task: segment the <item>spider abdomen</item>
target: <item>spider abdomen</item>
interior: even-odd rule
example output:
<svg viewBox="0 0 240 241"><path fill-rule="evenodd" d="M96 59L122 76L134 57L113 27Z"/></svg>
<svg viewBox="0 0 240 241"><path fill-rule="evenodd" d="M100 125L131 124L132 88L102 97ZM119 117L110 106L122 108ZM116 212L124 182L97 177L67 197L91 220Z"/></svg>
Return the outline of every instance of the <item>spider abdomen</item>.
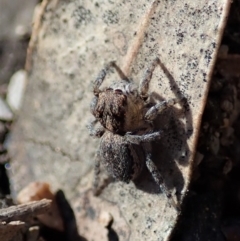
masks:
<svg viewBox="0 0 240 241"><path fill-rule="evenodd" d="M102 163L106 168L109 173L116 179L121 181L128 182L132 180L138 176L142 169L143 164L142 159L139 155L140 152L138 150L140 146L137 146L131 143L127 142L124 136L114 134L110 132L106 132L103 136L100 143L100 155Z"/></svg>

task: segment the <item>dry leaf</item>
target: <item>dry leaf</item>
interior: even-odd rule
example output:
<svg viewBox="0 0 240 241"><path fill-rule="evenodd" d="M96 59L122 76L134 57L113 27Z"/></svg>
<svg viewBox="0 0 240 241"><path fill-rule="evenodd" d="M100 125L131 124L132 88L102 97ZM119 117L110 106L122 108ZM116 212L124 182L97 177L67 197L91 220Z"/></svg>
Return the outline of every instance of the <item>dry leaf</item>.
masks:
<svg viewBox="0 0 240 241"><path fill-rule="evenodd" d="M161 128L167 124L169 130L161 143L157 144L154 149L154 160L158 165L164 177L166 184L171 191L176 190L180 203L187 192L190 180L194 154L201 117L205 104L210 80L231 0L197 1L186 0L164 1L68 1L60 0L58 1L43 1L31 42L27 65L29 69L29 82L22 112L15 128L11 145L11 152L13 159L12 167L13 173L12 180L17 190L34 180L42 180L50 182L54 187L63 189L75 207L75 211L84 224L79 223L80 234L88 239L99 241L106 240L106 230L103 226L97 234L92 227L99 215L91 216L94 212L84 210L80 204L87 199L90 204L84 206L98 214L112 206L113 226L119 240L168 240L176 224L178 213L167 205L166 197L161 193L149 174L145 173L137 183L126 184L118 182L111 183L103 192L99 198L100 206L88 190L91 189L93 174L92 170L94 157L97 147L97 140L91 140L85 127L91 118L89 107L92 96L91 83L105 64L113 59L129 78L138 83L149 65L154 58L159 57L165 68L157 67L154 73L150 88L155 97L160 99L183 95L187 98L188 102L183 108L173 108L159 117L157 127ZM105 84L119 78L115 73L109 76ZM119 212L122 218L114 218Z"/></svg>

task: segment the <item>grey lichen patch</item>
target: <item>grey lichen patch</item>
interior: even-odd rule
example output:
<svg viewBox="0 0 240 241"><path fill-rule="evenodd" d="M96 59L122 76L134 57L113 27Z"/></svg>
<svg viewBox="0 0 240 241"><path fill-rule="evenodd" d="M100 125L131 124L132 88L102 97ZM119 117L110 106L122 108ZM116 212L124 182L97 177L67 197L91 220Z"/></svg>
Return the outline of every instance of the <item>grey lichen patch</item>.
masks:
<svg viewBox="0 0 240 241"><path fill-rule="evenodd" d="M119 21L119 15L118 11L112 12L114 11L109 10L107 11L103 14L103 19L104 23L106 23L108 25L113 24L117 24Z"/></svg>
<svg viewBox="0 0 240 241"><path fill-rule="evenodd" d="M181 94L187 99L184 114L176 107L163 113L162 117L155 124L160 130L166 122L168 130L162 141L155 144L154 159L166 182L166 186L173 192L180 192L180 202L184 197L189 185L193 156L200 122L208 90L209 82L230 3L228 0L206 1L179 0L171 1L94 1L80 0L68 1L60 0L55 5L50 1L42 1L48 5L39 20L40 25L35 35L37 40L30 57L33 61L23 109L14 131L11 152L14 157L12 164L15 171L13 178L17 191L34 179L41 178L55 186L63 185L64 190L74 204L80 230L88 240L107 240L107 229L103 226L100 233L106 233L100 237L94 228L98 226L97 221L84 214L84 208L92 208L97 215L101 208L99 203L104 202L105 210L111 206L115 211L111 213L114 220L112 228L118 234L119 240L168 240L177 220L177 212L168 206L165 199L147 171L134 183L126 184L112 181L99 197L94 199L90 190L91 172L95 153L97 149L97 140L90 139L86 126L91 119L89 105L92 98L91 84L102 67L114 59L129 79L137 83L142 79L149 63L158 56L165 67L164 71L159 65L154 72L149 92L158 100L168 99ZM111 73L106 81L106 86L118 79L116 74ZM222 103L222 109L232 108L226 103ZM33 138L35 143L29 142L29 138ZM88 198L84 200L86 191ZM57 147L61 152L55 152ZM117 218L119 212L122 218ZM89 206L85 201L89 200Z"/></svg>
<svg viewBox="0 0 240 241"><path fill-rule="evenodd" d="M75 27L78 28L82 25L86 25L90 22L92 21L93 16L90 10L85 8L84 6L79 6L73 11L72 16L73 18L75 23Z"/></svg>

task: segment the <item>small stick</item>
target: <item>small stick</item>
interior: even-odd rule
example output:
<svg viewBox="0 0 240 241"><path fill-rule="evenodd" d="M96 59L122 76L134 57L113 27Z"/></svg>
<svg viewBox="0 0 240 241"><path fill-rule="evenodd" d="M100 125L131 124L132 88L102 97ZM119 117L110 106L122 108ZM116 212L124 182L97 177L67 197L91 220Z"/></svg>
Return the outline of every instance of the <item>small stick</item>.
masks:
<svg viewBox="0 0 240 241"><path fill-rule="evenodd" d="M52 201L47 199L43 199L39 201L35 201L24 204L17 205L15 206L11 206L7 208L0 209L0 221L4 221L8 222L16 220L23 221L31 217L38 216L36 215L42 214L48 211L50 207Z"/></svg>

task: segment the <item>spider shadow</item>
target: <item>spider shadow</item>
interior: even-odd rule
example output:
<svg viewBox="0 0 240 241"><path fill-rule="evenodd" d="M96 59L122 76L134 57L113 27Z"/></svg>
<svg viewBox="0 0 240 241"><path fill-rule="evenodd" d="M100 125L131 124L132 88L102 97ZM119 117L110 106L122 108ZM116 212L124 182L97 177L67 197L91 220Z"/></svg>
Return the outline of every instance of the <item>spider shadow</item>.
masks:
<svg viewBox="0 0 240 241"><path fill-rule="evenodd" d="M176 190L177 198L180 199L180 195L185 183L182 172L179 167L183 167L189 165L190 150L187 141L191 136L193 131L191 110L187 98L183 94L179 88L173 77L164 65L161 62L160 65L164 72L167 76L170 84L170 88L173 92L176 98L184 100L180 102L180 109L174 106L168 108L159 115L154 122L154 131L163 130L163 135L160 141L154 142L152 144L152 158L163 178L164 183L169 190L174 189ZM154 181L146 166L141 174L134 182L134 183L137 188L149 193L159 193L159 186ZM155 92L151 93L151 99L157 101L164 101L163 97Z"/></svg>

